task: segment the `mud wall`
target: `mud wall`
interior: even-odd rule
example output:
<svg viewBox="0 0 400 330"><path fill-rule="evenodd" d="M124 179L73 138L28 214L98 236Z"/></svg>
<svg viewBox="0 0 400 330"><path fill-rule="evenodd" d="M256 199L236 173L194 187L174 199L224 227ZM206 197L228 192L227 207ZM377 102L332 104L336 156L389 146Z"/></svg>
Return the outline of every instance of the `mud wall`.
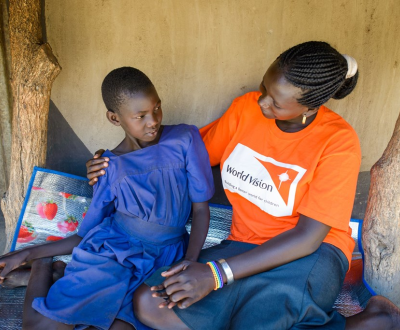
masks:
<svg viewBox="0 0 400 330"><path fill-rule="evenodd" d="M363 154L362 171L368 170L381 155L389 140L399 111L400 71L400 47L398 40L400 29L400 2L396 0L375 1L369 0L263 0L84 0L47 0L45 6L47 37L63 69L53 86L52 100L79 138L91 152L101 147L111 148L117 145L123 137L122 131L107 122L100 92L101 79L111 70L121 66L134 66L145 72L153 81L163 102L164 123L177 123L184 122L202 126L221 115L235 97L252 90L256 90L267 67L282 51L295 44L310 40L321 40L329 42L341 52L351 55L358 60L360 69L359 84L355 92L342 101L329 101L328 106L343 116L356 130L360 138Z"/></svg>

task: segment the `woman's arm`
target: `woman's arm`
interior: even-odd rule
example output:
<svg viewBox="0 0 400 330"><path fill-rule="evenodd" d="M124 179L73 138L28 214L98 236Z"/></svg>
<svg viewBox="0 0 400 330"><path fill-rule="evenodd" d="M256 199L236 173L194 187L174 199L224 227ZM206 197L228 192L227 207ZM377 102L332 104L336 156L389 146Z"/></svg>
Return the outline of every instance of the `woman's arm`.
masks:
<svg viewBox="0 0 400 330"><path fill-rule="evenodd" d="M21 250L12 252L9 253L0 257L0 267L2 270L0 274L0 285L6 276L9 272L30 261L36 259L53 256L71 254L74 247L78 245L82 239L81 237L76 234L55 242L45 243L44 244L31 246Z"/></svg>
<svg viewBox="0 0 400 330"><path fill-rule="evenodd" d="M103 169L108 167L108 163L109 159L108 157L101 157L102 155L105 151L104 149L99 149L101 150L96 151L94 157L86 162L87 174L87 178L90 180L88 184L93 186L98 181L98 177L103 175L106 173Z"/></svg>
<svg viewBox="0 0 400 330"><path fill-rule="evenodd" d="M226 260L232 270L235 279L239 279L263 272L311 254L318 248L330 230L329 226L308 217L301 215L298 222L297 226L273 238L261 245L247 252ZM214 289L215 285L214 279L209 266L199 263L192 263L183 271L173 268L166 272L162 275L168 277L161 286L152 287L153 292L165 288L171 302L178 302L178 307L182 308L186 308L207 295ZM224 272L220 269L224 277L224 282L226 283ZM163 296L156 293L152 296ZM172 308L173 304L167 306ZM167 305L162 304L161 308Z"/></svg>
<svg viewBox="0 0 400 330"><path fill-rule="evenodd" d="M306 256L311 254L317 250L327 235L331 227L311 218L301 215L297 224L294 228L274 237L263 244L243 254L227 259L227 261L232 270L235 279L246 277L262 272L266 271Z"/></svg>

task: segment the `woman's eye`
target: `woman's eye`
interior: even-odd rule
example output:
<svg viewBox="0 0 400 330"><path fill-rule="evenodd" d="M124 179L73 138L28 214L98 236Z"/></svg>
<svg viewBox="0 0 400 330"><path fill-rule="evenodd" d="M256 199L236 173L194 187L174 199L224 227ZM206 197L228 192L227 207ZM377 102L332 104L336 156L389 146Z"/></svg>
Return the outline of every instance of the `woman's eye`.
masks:
<svg viewBox="0 0 400 330"><path fill-rule="evenodd" d="M273 102L274 107L276 107L278 109L283 109L277 105L274 103Z"/></svg>

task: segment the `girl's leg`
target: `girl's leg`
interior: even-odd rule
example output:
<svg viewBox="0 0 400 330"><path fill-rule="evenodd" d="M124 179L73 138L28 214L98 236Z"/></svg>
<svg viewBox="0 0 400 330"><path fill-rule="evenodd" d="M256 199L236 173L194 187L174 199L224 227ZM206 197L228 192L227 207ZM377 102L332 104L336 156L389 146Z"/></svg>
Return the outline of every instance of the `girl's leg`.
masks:
<svg viewBox="0 0 400 330"><path fill-rule="evenodd" d="M12 289L18 287L22 287L27 286L29 281L31 270L31 264L29 264L29 267L25 266L22 266L12 271L6 276L5 281L1 285L2 287ZM57 261L53 263L53 283L63 276L66 265L63 261Z"/></svg>
<svg viewBox="0 0 400 330"><path fill-rule="evenodd" d="M400 309L395 305L387 299L382 296L375 296L370 299L367 305L366 309L362 312L346 319L346 330L374 330L378 329L387 330L400 330Z"/></svg>
<svg viewBox="0 0 400 330"><path fill-rule="evenodd" d="M111 324L110 330L135 330L135 328L131 325L130 324L125 322L121 320L115 320L112 325ZM96 328L94 327L90 327L86 329L89 330L96 330Z"/></svg>
<svg viewBox="0 0 400 330"><path fill-rule="evenodd" d="M29 280L30 274L30 268L19 268L17 269L12 271L8 274L7 275L4 281L1 285L1 287L10 289L27 286Z"/></svg>
<svg viewBox="0 0 400 330"><path fill-rule="evenodd" d="M72 329L73 326L60 323L47 318L32 308L32 303L35 297L45 297L53 283L53 275L52 258L44 258L42 259L34 260L32 264L31 274L29 280L24 303L23 314L23 329L36 330L48 329L63 330Z"/></svg>
<svg viewBox="0 0 400 330"><path fill-rule="evenodd" d="M187 330L189 329L171 309L165 308L159 308L158 305L164 301L162 298L156 298L152 297L150 289L146 284L142 284L134 293L133 303L135 316L143 323L151 328L167 330Z"/></svg>

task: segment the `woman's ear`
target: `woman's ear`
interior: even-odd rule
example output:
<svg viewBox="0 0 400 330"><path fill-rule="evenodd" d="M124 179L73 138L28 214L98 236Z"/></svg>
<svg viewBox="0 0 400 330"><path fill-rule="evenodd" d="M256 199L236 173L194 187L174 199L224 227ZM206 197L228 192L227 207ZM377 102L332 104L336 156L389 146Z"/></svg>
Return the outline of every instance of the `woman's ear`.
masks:
<svg viewBox="0 0 400 330"><path fill-rule="evenodd" d="M315 114L319 109L319 107L312 109L308 109L308 110L306 114L307 117L309 117Z"/></svg>
<svg viewBox="0 0 400 330"><path fill-rule="evenodd" d="M120 126L120 124L119 117L117 113L111 111L107 111L106 114L107 118L112 124L116 126Z"/></svg>

